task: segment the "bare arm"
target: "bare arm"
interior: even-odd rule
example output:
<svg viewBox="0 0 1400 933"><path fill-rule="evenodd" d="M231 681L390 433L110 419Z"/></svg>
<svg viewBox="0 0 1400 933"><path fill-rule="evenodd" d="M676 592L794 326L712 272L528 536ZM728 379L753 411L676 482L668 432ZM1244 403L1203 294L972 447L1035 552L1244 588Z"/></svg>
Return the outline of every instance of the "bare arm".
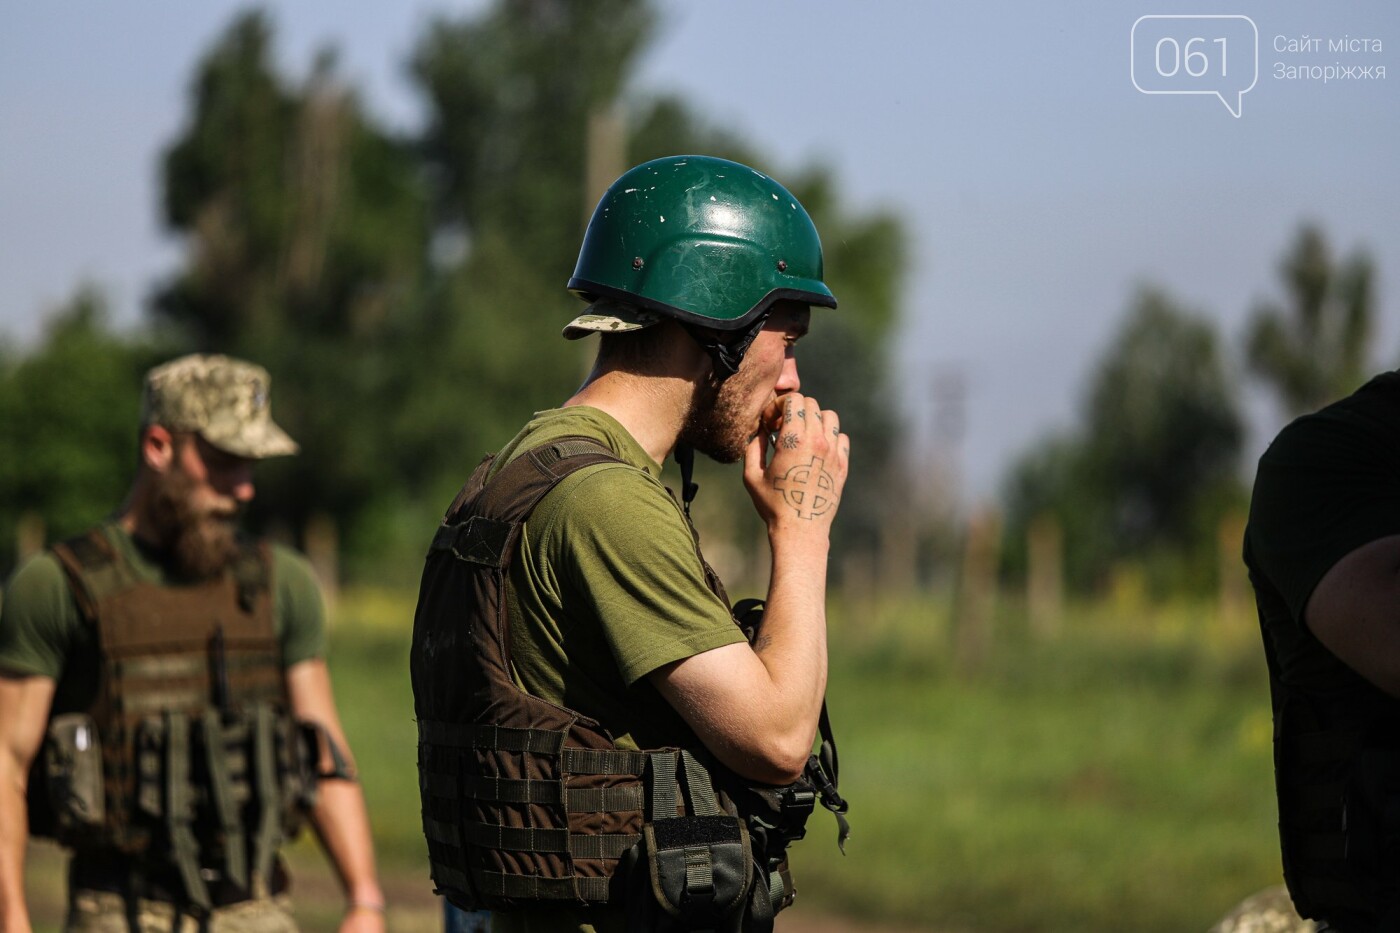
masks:
<svg viewBox="0 0 1400 933"><path fill-rule="evenodd" d="M31 928L24 893L24 858L28 835L26 795L29 769L42 741L55 689L55 682L50 678L38 676L16 676L0 673L0 928L10 933L23 933Z"/></svg>
<svg viewBox="0 0 1400 933"><path fill-rule="evenodd" d="M1392 696L1400 697L1400 536L1390 536L1366 544L1343 557L1323 576L1308 601L1304 615L1307 626L1325 647L1351 668Z"/></svg>
<svg viewBox="0 0 1400 933"><path fill-rule="evenodd" d="M763 624L756 645L738 644L707 651L659 669L649 677L663 695L680 712L707 748L738 775L778 785L799 778L814 741L827 675L825 596L829 532L847 476L850 444L834 411L821 411L815 400L795 394L783 396L772 459L765 465L766 431L750 441L744 464L744 479L757 510L767 525L772 558L772 572Z"/></svg>
<svg viewBox="0 0 1400 933"><path fill-rule="evenodd" d="M342 933L382 933L384 926L384 902L376 871L369 821L361 786L355 781L331 778L320 781L312 819L319 838L342 883L348 902L341 928ZM297 718L318 723L330 734L354 770L354 762L335 707L329 674L324 660L314 659L297 663L288 669L286 676L293 712ZM333 766L326 753L319 767L324 772Z"/></svg>

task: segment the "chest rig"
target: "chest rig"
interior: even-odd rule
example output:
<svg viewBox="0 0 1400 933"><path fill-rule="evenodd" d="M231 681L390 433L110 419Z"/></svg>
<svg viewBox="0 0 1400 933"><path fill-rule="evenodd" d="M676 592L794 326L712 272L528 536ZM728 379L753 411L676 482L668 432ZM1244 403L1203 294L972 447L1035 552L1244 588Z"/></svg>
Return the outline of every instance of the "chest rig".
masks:
<svg viewBox="0 0 1400 933"><path fill-rule="evenodd" d="M771 930L773 914L792 903L794 892L786 858L787 845L805 834L805 822L817 801L836 812L844 843L846 806L836 791L836 754L824 708L821 716L822 755L811 757L804 780L782 787L752 785L715 762L693 737L675 747L641 750L619 749L602 723L521 691L512 678L506 580L519 545L520 527L540 500L564 478L590 465L623 462L592 438L570 437L521 453L486 482L493 458L483 461L453 502L429 549L415 620L410 664L419 732L419 768L423 824L436 891L464 909L506 910L545 906L625 906L631 930ZM761 621L761 603L750 601L736 608L736 621L751 639ZM723 588L702 557L709 586L727 603Z"/></svg>
<svg viewBox="0 0 1400 933"><path fill-rule="evenodd" d="M182 890L177 896L192 907L208 909L218 900L267 894L280 845L297 831L315 793L316 733L291 718L273 617L268 554L263 547L245 547L230 571L216 578L186 585L161 585L143 580L98 528L52 549L67 575L81 615L94 632L98 655L98 680L87 709L54 715L37 767L48 795L30 794L44 803L34 829L81 853L124 857L159 874L168 867Z"/></svg>

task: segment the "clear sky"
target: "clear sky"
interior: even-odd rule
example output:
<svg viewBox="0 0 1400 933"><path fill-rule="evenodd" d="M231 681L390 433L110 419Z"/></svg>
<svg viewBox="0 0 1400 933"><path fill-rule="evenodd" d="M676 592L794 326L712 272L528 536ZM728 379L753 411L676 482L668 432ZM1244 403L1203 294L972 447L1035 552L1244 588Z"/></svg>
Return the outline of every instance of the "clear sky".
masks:
<svg viewBox="0 0 1400 933"><path fill-rule="evenodd" d="M936 415L931 386L953 373L966 387L966 430L955 456L969 494L991 494L1013 455L1046 431L1070 423L1090 366L1111 336L1138 283L1155 282L1217 321L1233 355L1252 303L1277 293L1277 262L1305 218L1318 221L1343 253L1365 247L1379 267L1379 368L1400 364L1400 55L1400 6L1381 0L1351 3L1078 0L1066 3L855 2L851 0L708 0L704 3L663 2L663 29L632 83L633 94L679 90L713 122L731 125L769 156L773 175L816 160L834 167L851 210L889 207L904 217L914 238L898 352L899 400L921 439ZM92 4L54 0L9 8L0 38L0 333L24 342L39 334L43 313L86 279L108 290L120 323L136 323L152 285L176 266L180 247L159 230L155 159L180 126L193 64L241 5L233 2ZM481 3L303 1L268 4L278 28L278 55L289 73L304 75L318 46L337 45L343 71L379 118L398 128L414 128L420 114L402 64L432 13L481 7ZM1138 25L1137 84L1147 90L1225 89L1238 118L1215 95L1142 94L1129 71L1134 24L1145 15L1214 14L1214 19L1148 20ZM1255 454L1279 421L1270 407L1255 396ZM1257 29L1257 80L1241 98L1253 60L1249 43Z"/></svg>

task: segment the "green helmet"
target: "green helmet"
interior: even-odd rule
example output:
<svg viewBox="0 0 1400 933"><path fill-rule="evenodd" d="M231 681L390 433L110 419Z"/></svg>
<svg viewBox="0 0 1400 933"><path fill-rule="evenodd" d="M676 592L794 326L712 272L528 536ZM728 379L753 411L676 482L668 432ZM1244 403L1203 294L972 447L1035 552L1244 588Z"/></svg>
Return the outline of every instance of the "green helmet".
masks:
<svg viewBox="0 0 1400 933"><path fill-rule="evenodd" d="M609 299L703 328L729 332L752 331L776 301L787 300L834 308L837 301L823 281L823 260L819 237L811 218L793 195L771 178L742 164L711 156L666 157L639 165L622 175L605 193L593 213L568 288L589 302Z"/></svg>

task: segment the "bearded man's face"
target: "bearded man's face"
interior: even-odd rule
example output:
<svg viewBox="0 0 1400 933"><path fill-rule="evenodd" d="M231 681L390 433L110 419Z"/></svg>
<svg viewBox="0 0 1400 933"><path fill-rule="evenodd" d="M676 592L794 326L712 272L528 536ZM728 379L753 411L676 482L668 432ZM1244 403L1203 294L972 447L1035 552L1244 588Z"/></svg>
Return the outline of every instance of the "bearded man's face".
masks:
<svg viewBox="0 0 1400 933"><path fill-rule="evenodd" d="M157 545L168 551L178 575L193 580L203 580L217 575L230 565L238 553L237 523L240 509L236 499L218 493L210 486L197 438L185 436L176 439L176 453L169 470L155 476L150 512L151 523L158 538Z"/></svg>
<svg viewBox="0 0 1400 933"><path fill-rule="evenodd" d="M801 387L792 347L807 331L810 312L805 305L787 301L776 304L765 325L749 346L737 373L717 385L713 378L697 390L679 439L720 463L733 463L742 459L747 444L763 427L762 418L782 395L797 391Z"/></svg>

